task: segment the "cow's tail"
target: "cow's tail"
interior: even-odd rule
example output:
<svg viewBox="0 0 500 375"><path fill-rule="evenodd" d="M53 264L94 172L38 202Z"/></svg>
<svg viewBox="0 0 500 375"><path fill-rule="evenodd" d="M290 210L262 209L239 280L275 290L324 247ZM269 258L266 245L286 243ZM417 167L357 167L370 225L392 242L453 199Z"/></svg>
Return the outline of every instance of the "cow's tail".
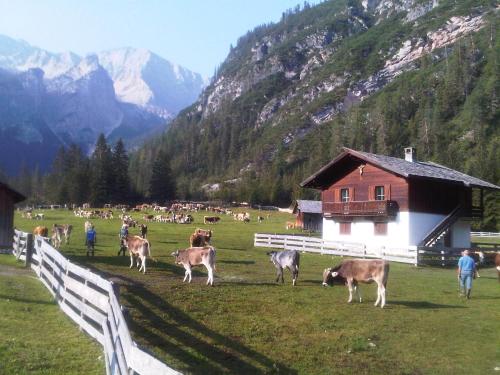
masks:
<svg viewBox="0 0 500 375"><path fill-rule="evenodd" d="M389 273L390 265L389 267L389 262L385 262L384 265L384 270L383 283L384 287L386 287Z"/></svg>
<svg viewBox="0 0 500 375"><path fill-rule="evenodd" d="M151 260L152 260L156 263L158 262L157 259L152 256L151 247L149 241L145 240L143 244L144 254L145 252L146 256L149 256Z"/></svg>
<svg viewBox="0 0 500 375"><path fill-rule="evenodd" d="M300 261L300 254L297 250L294 255L294 262L296 265L297 269L299 269Z"/></svg>
<svg viewBox="0 0 500 375"><path fill-rule="evenodd" d="M215 262L216 255L216 251L215 247L211 246L210 247L210 248L213 253L213 265L214 271L217 271L216 266L216 260Z"/></svg>

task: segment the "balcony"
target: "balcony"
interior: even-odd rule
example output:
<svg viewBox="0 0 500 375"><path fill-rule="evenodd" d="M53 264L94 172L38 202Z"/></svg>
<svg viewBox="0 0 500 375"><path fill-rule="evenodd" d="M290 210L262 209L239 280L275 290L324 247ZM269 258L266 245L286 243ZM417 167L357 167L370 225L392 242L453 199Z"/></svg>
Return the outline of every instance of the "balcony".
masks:
<svg viewBox="0 0 500 375"><path fill-rule="evenodd" d="M362 201L340 202L323 202L323 213L325 217L391 217L396 216L398 210L398 206L397 202L389 200L382 201Z"/></svg>

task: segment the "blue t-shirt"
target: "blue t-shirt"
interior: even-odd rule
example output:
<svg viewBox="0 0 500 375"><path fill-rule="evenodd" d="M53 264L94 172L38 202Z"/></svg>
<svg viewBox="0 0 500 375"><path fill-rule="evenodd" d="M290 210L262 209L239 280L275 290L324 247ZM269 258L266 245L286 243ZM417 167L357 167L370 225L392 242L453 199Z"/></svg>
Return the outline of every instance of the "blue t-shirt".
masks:
<svg viewBox="0 0 500 375"><path fill-rule="evenodd" d="M92 229L88 231L87 232L86 237L88 241L94 241L96 236L96 231Z"/></svg>
<svg viewBox="0 0 500 375"><path fill-rule="evenodd" d="M475 263L472 257L465 255L460 258L458 262L458 266L461 270L462 271L473 271L475 268Z"/></svg>

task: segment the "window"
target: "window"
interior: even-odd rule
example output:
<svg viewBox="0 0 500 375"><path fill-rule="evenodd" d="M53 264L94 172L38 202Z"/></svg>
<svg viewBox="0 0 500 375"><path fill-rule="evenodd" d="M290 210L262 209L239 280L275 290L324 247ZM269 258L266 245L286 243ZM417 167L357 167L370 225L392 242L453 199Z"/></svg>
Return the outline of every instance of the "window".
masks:
<svg viewBox="0 0 500 375"><path fill-rule="evenodd" d="M374 225L374 234L377 235L387 235L387 223L385 222L375 222Z"/></svg>
<svg viewBox="0 0 500 375"><path fill-rule="evenodd" d="M341 189L341 202L349 202L349 189L345 188L343 189Z"/></svg>
<svg viewBox="0 0 500 375"><path fill-rule="evenodd" d="M349 222L340 222L339 233L340 234L346 235L350 235L351 233L351 223Z"/></svg>
<svg viewBox="0 0 500 375"><path fill-rule="evenodd" d="M385 200L385 191L384 186L376 186L375 189L375 200Z"/></svg>

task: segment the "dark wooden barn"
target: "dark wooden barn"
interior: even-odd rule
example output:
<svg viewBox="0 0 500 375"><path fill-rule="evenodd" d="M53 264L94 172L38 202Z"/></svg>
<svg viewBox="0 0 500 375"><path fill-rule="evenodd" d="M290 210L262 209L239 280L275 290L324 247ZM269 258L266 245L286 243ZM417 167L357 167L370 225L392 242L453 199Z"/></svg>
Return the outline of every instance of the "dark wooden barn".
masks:
<svg viewBox="0 0 500 375"><path fill-rule="evenodd" d="M323 219L322 210L322 201L302 200L296 200L293 207L293 213L296 217L295 227L305 230L321 232L322 228Z"/></svg>
<svg viewBox="0 0 500 375"><path fill-rule="evenodd" d="M6 184L0 181L0 249L8 249L12 247L13 235L14 204L22 201L26 198L21 194L10 187Z"/></svg>

